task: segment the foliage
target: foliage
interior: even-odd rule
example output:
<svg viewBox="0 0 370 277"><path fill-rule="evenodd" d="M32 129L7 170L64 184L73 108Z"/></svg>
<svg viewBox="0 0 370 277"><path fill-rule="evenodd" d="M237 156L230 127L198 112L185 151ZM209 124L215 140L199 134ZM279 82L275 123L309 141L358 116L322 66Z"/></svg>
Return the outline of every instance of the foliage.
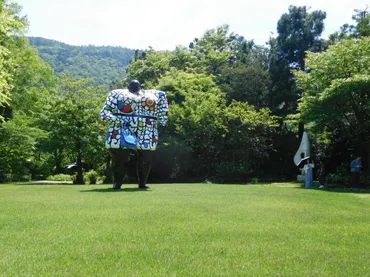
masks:
<svg viewBox="0 0 370 277"><path fill-rule="evenodd" d="M369 37L370 35L370 14L366 7L366 9L365 10L361 10L357 9L354 10L355 14L351 17L356 23L356 25L352 25L348 24L347 23L340 27L340 30L330 35L328 41L329 44L335 44L341 40L346 39L350 39L364 37Z"/></svg>
<svg viewBox="0 0 370 277"><path fill-rule="evenodd" d="M5 179L5 176L10 174L22 176L28 175L31 165L34 160L37 140L41 138L46 137L46 133L38 128L32 127L32 122L33 120L26 116L19 114L15 114L12 120L3 123L0 129L0 181ZM15 177L11 180L16 180Z"/></svg>
<svg viewBox="0 0 370 277"><path fill-rule="evenodd" d="M271 51L270 56L270 71L273 84L271 95L271 104L270 108L278 115L285 115L295 112L297 100L300 95L300 91L296 88L291 69L306 70L305 59L305 52L310 51L315 52L322 51L324 47L324 41L319 39L324 27L324 20L326 17L326 13L321 11L312 11L310 14L306 6L297 7L295 6L289 6L289 12L282 15L278 22L277 27L278 35L276 39L271 38L269 42Z"/></svg>
<svg viewBox="0 0 370 277"><path fill-rule="evenodd" d="M277 31L278 33L277 42L279 46L279 50L282 51L283 58L289 62L291 67L305 70L304 57L305 59L305 52L308 50L314 51L316 49L320 49L322 42L319 38L324 28L324 20L326 17L326 13L322 11L314 11L309 14L306 6L297 7L295 6L289 6L289 12L282 15L277 24Z"/></svg>
<svg viewBox="0 0 370 277"><path fill-rule="evenodd" d="M140 58L135 61L131 62L127 69L128 74L129 72L130 79L135 79L144 85L146 89L150 88L157 85L159 79L165 72L169 70L169 64L170 52L162 52L151 50L144 52Z"/></svg>
<svg viewBox="0 0 370 277"><path fill-rule="evenodd" d="M157 86L160 78L170 69L174 69L190 73L220 76L222 72L223 67L231 64L235 57L235 52L238 40L243 40L242 38L229 32L229 25L223 25L215 29L207 30L200 39L196 38L190 44L189 49L179 46L173 51L156 51L151 48L143 52L135 61L131 62L127 69L131 79L137 79L146 84L146 88Z"/></svg>
<svg viewBox="0 0 370 277"><path fill-rule="evenodd" d="M171 71L160 80L159 88L168 92L168 98L171 104L170 120L168 128L185 142L187 146L191 148L193 153L193 176L212 176L222 179L242 179L252 170L256 170L263 159L267 158L266 149L270 144L269 133L276 122L267 109L256 111L254 107L245 103L234 101L227 106L225 96L214 82L212 77L204 74L196 74L179 71ZM242 174L225 177L226 169L222 169L222 165L242 169L237 170Z"/></svg>
<svg viewBox="0 0 370 277"><path fill-rule="evenodd" d="M299 117L306 122L314 122L313 128L317 132L325 134L328 141L335 134L353 142L364 144L368 156L370 152L370 105L370 93L369 89L370 83L370 70L369 66L370 60L370 38L364 38L362 39L344 40L335 45L331 46L326 52L318 54L310 53L307 54L307 65L310 69L308 73L302 72L296 72L297 83L304 92L299 105Z"/></svg>
<svg viewBox="0 0 370 277"><path fill-rule="evenodd" d="M199 61L202 71L212 75L219 76L222 72L223 67L231 64L234 59L236 46L239 36L233 33L229 33L229 26L225 24L214 29L206 30L202 37L200 39L196 38L191 42L189 47L194 55L196 56Z"/></svg>
<svg viewBox="0 0 370 277"><path fill-rule="evenodd" d="M46 178L47 180L52 181L72 181L74 177L70 175L66 174L57 174L55 175L51 175Z"/></svg>
<svg viewBox="0 0 370 277"><path fill-rule="evenodd" d="M104 141L105 137L101 137L105 128L104 123L99 120L98 115L105 96L101 94L101 88L89 86L89 80L78 80L70 76L63 76L61 80L58 88L52 99L52 112L45 121L49 134L48 140L44 142L46 146L54 150L56 166L60 170L62 159L66 156L77 162L78 174L77 182L83 183L82 176L82 161L95 166L100 163L104 156Z"/></svg>
<svg viewBox="0 0 370 277"><path fill-rule="evenodd" d="M352 19L357 23L356 28L354 33L355 37L359 38L360 37L369 37L370 35L370 13L367 9L368 7L364 10L355 9L355 15L353 15Z"/></svg>
<svg viewBox="0 0 370 277"><path fill-rule="evenodd" d="M228 101L235 100L245 102L255 106L258 109L263 107L267 107L269 103L269 95L271 83L270 75L267 69L254 64L250 64L246 65L242 64L237 65L239 66L232 67L228 67L223 70L223 77L227 80L222 86L227 94Z"/></svg>
<svg viewBox="0 0 370 277"><path fill-rule="evenodd" d="M20 6L14 3L8 3L8 1L2 0L0 2L0 73L0 123L3 121L6 110L7 105L9 105L11 90L13 87L11 83L16 64L13 59L13 57L11 54L12 50L12 44L13 40L16 40L18 36L23 34L24 29L27 27L27 23L25 19L19 16L20 10Z"/></svg>
<svg viewBox="0 0 370 277"><path fill-rule="evenodd" d="M53 40L37 37L29 37L30 44L38 50L40 57L52 67L57 75L66 74L70 74L77 78L91 78L91 85L102 85L107 88L114 80L125 77L125 68L134 57L134 50L122 47L104 46L95 46L91 45L85 46L74 46Z"/></svg>
<svg viewBox="0 0 370 277"><path fill-rule="evenodd" d="M91 170L89 171L85 174L85 178L88 183L91 184L96 184L98 180L99 175L98 174L95 170Z"/></svg>
<svg viewBox="0 0 370 277"><path fill-rule="evenodd" d="M160 144L156 151L153 162L152 169L150 176L149 175L150 182L184 182L195 181L192 172L193 165L192 158L193 153L192 148L187 145L183 138L169 133L167 128L163 128L164 133L161 134Z"/></svg>
<svg viewBox="0 0 370 277"><path fill-rule="evenodd" d="M6 93L8 98L7 104L0 109L0 114L6 115L6 121L0 125L0 180L9 178L5 176L14 176L10 178L16 180L25 176L30 180L31 175L38 174L34 171L35 167L42 168L44 172L49 171L44 166L40 165L41 155L37 148L39 141L47 136L47 133L43 130L39 124L48 101L49 92L53 87L55 83L51 68L43 62L38 56L36 51L29 46L28 41L21 36L21 29L26 26L25 19L19 17L20 7L14 4L1 6L2 20L11 21L10 25L4 24L1 35L2 45L7 48L7 58L2 61L11 63L11 69L4 75L9 74L10 78L8 78L7 83L8 88Z"/></svg>
<svg viewBox="0 0 370 277"><path fill-rule="evenodd" d="M296 72L297 84L305 91L299 106L301 117L307 121L312 121L316 123L316 127L322 130L337 119L344 121L345 125L352 130L357 130L356 126L366 127L369 121L366 117L369 112L368 101L369 96L368 91L370 70L368 66L370 61L369 53L370 47L369 39L343 41L330 47L328 51L318 54L308 53L307 64L310 68L310 72ZM339 105L342 109L336 109Z"/></svg>

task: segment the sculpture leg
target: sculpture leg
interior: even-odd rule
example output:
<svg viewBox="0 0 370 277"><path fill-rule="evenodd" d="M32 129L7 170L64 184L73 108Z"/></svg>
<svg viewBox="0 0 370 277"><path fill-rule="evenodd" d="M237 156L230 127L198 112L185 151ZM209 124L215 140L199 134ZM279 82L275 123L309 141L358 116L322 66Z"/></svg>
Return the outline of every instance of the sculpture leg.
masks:
<svg viewBox="0 0 370 277"><path fill-rule="evenodd" d="M114 180L113 189L120 189L122 185L123 179L125 177L127 169L127 164L130 160L130 154L129 150L123 149L110 149L110 154L112 158L112 169L113 167Z"/></svg>
<svg viewBox="0 0 370 277"><path fill-rule="evenodd" d="M138 150L137 174L138 176L138 184L139 188L146 189L150 187L146 184L150 171L151 171L152 159L152 151L148 150Z"/></svg>

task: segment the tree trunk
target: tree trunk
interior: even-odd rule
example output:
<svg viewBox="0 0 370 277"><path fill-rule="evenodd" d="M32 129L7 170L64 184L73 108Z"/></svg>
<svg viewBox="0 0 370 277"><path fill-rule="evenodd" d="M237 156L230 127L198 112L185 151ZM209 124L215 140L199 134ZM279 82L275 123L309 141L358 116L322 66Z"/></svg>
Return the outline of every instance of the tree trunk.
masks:
<svg viewBox="0 0 370 277"><path fill-rule="evenodd" d="M84 184L83 176L82 159L82 155L81 142L79 139L76 144L77 156L76 163L77 161L77 172L76 179L74 182L74 184Z"/></svg>
<svg viewBox="0 0 370 277"><path fill-rule="evenodd" d="M366 146L367 157L366 164L366 168L363 168L363 170L367 172L369 175L370 171L370 139L369 142L368 140L366 144L365 148Z"/></svg>
<svg viewBox="0 0 370 277"><path fill-rule="evenodd" d="M54 150L55 166L55 174L57 174L64 173L62 169L61 162L62 162L61 155L61 150L57 149Z"/></svg>
<svg viewBox="0 0 370 277"><path fill-rule="evenodd" d="M304 124L301 122L299 122L298 129L299 143L301 142L303 136L304 130Z"/></svg>

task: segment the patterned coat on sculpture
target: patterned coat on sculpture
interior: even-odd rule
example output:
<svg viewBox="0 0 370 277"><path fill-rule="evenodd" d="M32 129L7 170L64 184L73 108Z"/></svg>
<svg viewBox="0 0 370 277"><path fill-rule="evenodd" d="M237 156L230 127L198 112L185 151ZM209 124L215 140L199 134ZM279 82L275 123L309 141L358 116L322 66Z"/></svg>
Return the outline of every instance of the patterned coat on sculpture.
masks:
<svg viewBox="0 0 370 277"><path fill-rule="evenodd" d="M158 139L158 124L164 126L168 119L168 104L166 96L164 92L155 90L141 90L136 94L132 93L127 89L116 89L111 91L99 116L104 120L108 120L110 124L106 136L106 147L113 149L120 149L132 148L140 150L156 150ZM136 138L134 147L128 147L125 141L126 135L131 135Z"/></svg>

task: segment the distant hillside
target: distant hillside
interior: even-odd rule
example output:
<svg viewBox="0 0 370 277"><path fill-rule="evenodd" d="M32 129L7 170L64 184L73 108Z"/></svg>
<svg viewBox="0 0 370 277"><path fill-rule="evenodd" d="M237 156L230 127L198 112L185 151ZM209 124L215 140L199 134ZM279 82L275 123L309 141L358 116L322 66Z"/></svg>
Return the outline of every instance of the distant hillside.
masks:
<svg viewBox="0 0 370 277"><path fill-rule="evenodd" d="M125 76L125 68L134 57L135 50L122 47L104 46L95 46L91 45L85 46L73 46L58 41L37 37L29 37L30 45L38 49L40 57L45 61L52 66L56 74L65 73L69 73L79 78L93 78L92 84L97 85L103 85L107 87L114 81Z"/></svg>

